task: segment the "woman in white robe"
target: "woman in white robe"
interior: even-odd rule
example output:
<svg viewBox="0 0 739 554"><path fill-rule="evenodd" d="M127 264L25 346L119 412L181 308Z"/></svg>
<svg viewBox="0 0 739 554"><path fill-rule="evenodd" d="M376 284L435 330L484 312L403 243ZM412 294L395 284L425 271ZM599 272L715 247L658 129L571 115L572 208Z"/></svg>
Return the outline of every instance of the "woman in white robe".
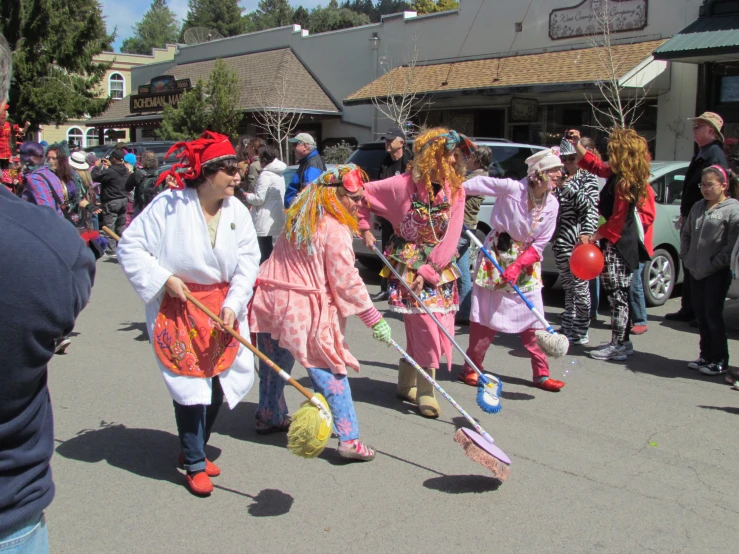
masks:
<svg viewBox="0 0 739 554"><path fill-rule="evenodd" d="M185 148L183 163L174 165L170 177L185 187L181 190L169 190L158 195L128 227L118 247L118 260L135 290L146 304L147 329L156 354L157 363L173 400L181 447L180 463L187 471L187 486L194 493L207 496L213 488L210 478L221 473L217 466L206 459L205 450L212 426L224 397L232 410L251 388L254 378L253 354L229 337L195 307L185 301L184 290L191 292L220 289L225 296L219 311L225 324L232 325L237 321L240 334L248 336L247 304L253 292L260 256L256 234L249 213L242 203L232 197L239 182L235 153L227 137L206 132L200 140L174 145ZM163 314L166 303L176 303L188 310L184 339L163 350L173 352L180 345L193 362L163 359L161 326L174 321ZM211 360L212 366L201 371L209 362L203 351L198 351L195 343L200 329L201 340L210 344L223 342L220 354L231 354L232 362L218 365ZM197 324L192 318L206 317ZM171 297L165 301L165 292Z"/></svg>

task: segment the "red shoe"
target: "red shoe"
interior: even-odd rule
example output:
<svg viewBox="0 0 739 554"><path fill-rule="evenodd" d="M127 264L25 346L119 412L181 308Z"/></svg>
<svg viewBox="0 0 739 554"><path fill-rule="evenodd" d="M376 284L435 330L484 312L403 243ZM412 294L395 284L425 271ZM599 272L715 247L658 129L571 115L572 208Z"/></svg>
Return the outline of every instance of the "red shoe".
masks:
<svg viewBox="0 0 739 554"><path fill-rule="evenodd" d="M547 378L547 379L541 382L534 383L534 386L543 390L551 392L557 392L565 386L565 383L561 381L555 380L551 378Z"/></svg>
<svg viewBox="0 0 739 554"><path fill-rule="evenodd" d="M462 382L470 386L477 387L478 383L478 374L474 370L465 368L462 372L458 374L457 379Z"/></svg>
<svg viewBox="0 0 739 554"><path fill-rule="evenodd" d="M193 493L200 496L207 496L211 494L214 488L212 482L204 470L193 475L188 474L186 477L188 489Z"/></svg>
<svg viewBox="0 0 739 554"><path fill-rule="evenodd" d="M208 477L215 477L219 476L221 472L219 467L210 461L206 459L206 463L205 472ZM178 464L180 469L184 469L184 457L182 453L179 453Z"/></svg>
<svg viewBox="0 0 739 554"><path fill-rule="evenodd" d="M630 333L636 335L640 335L646 333L648 329L647 330L647 325L636 325L631 328Z"/></svg>

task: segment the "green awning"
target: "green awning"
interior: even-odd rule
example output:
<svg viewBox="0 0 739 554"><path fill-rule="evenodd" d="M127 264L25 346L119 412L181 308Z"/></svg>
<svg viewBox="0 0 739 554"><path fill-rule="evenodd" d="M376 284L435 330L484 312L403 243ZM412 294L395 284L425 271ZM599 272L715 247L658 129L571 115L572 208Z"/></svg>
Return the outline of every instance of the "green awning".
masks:
<svg viewBox="0 0 739 554"><path fill-rule="evenodd" d="M720 61L739 60L739 16L735 15L716 17L718 16L700 18L655 50L653 54L655 59L693 63L698 63Z"/></svg>

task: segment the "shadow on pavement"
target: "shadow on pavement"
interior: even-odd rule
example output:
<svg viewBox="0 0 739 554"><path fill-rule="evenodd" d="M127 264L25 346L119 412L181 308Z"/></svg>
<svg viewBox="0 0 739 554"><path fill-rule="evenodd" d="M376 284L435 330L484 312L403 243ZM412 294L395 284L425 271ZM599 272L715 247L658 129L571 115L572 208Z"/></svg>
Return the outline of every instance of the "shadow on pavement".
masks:
<svg viewBox="0 0 739 554"><path fill-rule="evenodd" d="M445 475L427 479L423 484L424 487L430 489L450 494L481 493L495 491L501 486L502 482L494 478L481 475Z"/></svg>
<svg viewBox="0 0 739 554"><path fill-rule="evenodd" d="M716 410L723 411L727 413L732 414L739 415L739 407L733 407L729 406L727 407L713 406L699 405L698 407L705 409L712 410Z"/></svg>
<svg viewBox="0 0 739 554"><path fill-rule="evenodd" d="M149 338L147 328L145 322L131 322L124 324L125 326L118 329L118 331L137 331L141 333L132 340L143 342L149 342Z"/></svg>

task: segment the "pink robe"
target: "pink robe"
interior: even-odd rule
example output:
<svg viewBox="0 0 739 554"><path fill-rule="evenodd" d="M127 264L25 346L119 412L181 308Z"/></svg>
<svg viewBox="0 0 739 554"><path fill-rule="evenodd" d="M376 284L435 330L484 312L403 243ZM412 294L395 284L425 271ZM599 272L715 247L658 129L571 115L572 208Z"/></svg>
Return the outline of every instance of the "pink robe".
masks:
<svg viewBox="0 0 739 554"><path fill-rule="evenodd" d="M271 257L261 265L258 277L259 285L254 296L250 324L252 332L268 333L300 363L307 368L330 368L334 374L346 375L348 366L359 372L359 362L350 352L344 336L347 317L372 309L373 304L355 266L351 231L330 216L326 216L313 239L313 253L309 256L305 250L299 250L281 234L276 243Z"/></svg>

